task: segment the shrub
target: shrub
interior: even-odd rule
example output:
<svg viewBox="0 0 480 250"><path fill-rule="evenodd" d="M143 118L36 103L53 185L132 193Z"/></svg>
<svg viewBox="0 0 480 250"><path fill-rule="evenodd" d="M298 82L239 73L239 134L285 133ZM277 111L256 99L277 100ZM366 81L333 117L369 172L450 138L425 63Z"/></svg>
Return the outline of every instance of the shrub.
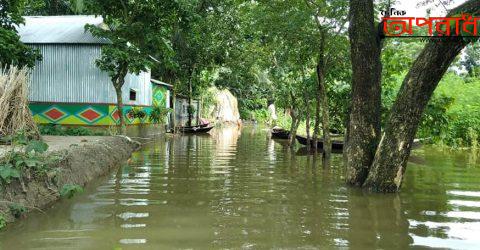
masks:
<svg viewBox="0 0 480 250"><path fill-rule="evenodd" d="M127 115L132 118L139 118L137 119L143 120L146 116L147 118L147 113L142 109L137 107L133 107L132 109L128 111Z"/></svg>
<svg viewBox="0 0 480 250"><path fill-rule="evenodd" d="M65 130L61 125L49 124L47 125L39 125L39 130L42 135L54 135L58 136L63 135L67 135L65 134Z"/></svg>
<svg viewBox="0 0 480 250"><path fill-rule="evenodd" d="M70 199L71 198L76 194L78 193L82 193L84 190L81 186L74 184L65 184L60 191L60 196L66 198Z"/></svg>
<svg viewBox="0 0 480 250"><path fill-rule="evenodd" d="M39 128L41 134L44 135L66 136L82 136L105 135L106 133L107 132L101 131L95 132L88 128L84 127L64 127L60 125L53 124L49 124L47 125L40 125Z"/></svg>
<svg viewBox="0 0 480 250"><path fill-rule="evenodd" d="M23 152L17 150L13 148L1 159L0 164L0 177L1 181L8 184L14 179L18 179L22 177L22 172L27 171L31 173L38 174L45 174L49 169L49 165L58 158L53 155L44 155L48 148L48 145L40 141L34 140L29 142L25 147Z"/></svg>
<svg viewBox="0 0 480 250"><path fill-rule="evenodd" d="M27 210L23 205L15 203L9 205L10 211L15 218L20 218L23 214L27 212Z"/></svg>
<svg viewBox="0 0 480 250"><path fill-rule="evenodd" d="M196 111L196 107L194 105L191 105L187 106L187 113L190 114L194 114Z"/></svg>
<svg viewBox="0 0 480 250"><path fill-rule="evenodd" d="M253 120L258 121L256 122L266 123L268 120L269 115L268 110L264 109L253 110Z"/></svg>
<svg viewBox="0 0 480 250"><path fill-rule="evenodd" d="M4 216L0 214L0 230L6 227L7 223L5 218Z"/></svg>
<svg viewBox="0 0 480 250"><path fill-rule="evenodd" d="M152 123L160 124L164 124L168 115L171 111L172 110L161 105L156 105L152 108L149 118Z"/></svg>
<svg viewBox="0 0 480 250"><path fill-rule="evenodd" d="M91 130L87 128L83 127L69 127L65 129L65 135L70 136L91 136L96 134Z"/></svg>

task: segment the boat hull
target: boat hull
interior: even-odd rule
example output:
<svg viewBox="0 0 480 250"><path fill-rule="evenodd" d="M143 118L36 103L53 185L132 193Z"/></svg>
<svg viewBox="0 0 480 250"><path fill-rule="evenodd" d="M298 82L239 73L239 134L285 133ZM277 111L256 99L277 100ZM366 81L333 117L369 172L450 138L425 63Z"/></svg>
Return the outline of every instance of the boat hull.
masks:
<svg viewBox="0 0 480 250"><path fill-rule="evenodd" d="M212 127L214 126L194 126L190 127L180 127L179 130L181 133L188 134L194 134L207 133L214 128Z"/></svg>
<svg viewBox="0 0 480 250"><path fill-rule="evenodd" d="M344 145L345 144L341 141L332 141L332 151L343 151ZM302 136L297 135L296 138L299 143L303 145L307 145L307 138ZM322 149L323 151L323 140L318 140L317 145L317 149ZM310 143L313 148L313 142L311 139Z"/></svg>
<svg viewBox="0 0 480 250"><path fill-rule="evenodd" d="M281 131L280 129L276 130L275 129L271 131L271 135L273 136L270 136L274 139L289 139L289 135L290 135L289 131L285 130L282 129Z"/></svg>

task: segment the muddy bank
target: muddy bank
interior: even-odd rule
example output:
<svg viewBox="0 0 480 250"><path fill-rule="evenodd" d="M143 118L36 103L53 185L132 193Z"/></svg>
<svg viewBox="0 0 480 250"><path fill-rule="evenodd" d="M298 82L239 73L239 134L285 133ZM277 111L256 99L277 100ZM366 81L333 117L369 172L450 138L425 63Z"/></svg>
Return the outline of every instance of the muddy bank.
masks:
<svg viewBox="0 0 480 250"><path fill-rule="evenodd" d="M118 166L130 158L132 152L138 149L140 145L126 137L114 136L116 137L72 137L48 136L43 139L50 146L49 151L45 154L50 154L55 160L49 164L47 172L41 174L23 173L21 179L15 179L9 184L3 183L1 188L0 199L0 212L7 222L13 222L16 217L24 217L26 213L18 214L18 207L24 208L27 212L39 209L46 209L55 201L61 198L60 191L64 185L69 184L84 186L90 181L110 172L110 170Z"/></svg>

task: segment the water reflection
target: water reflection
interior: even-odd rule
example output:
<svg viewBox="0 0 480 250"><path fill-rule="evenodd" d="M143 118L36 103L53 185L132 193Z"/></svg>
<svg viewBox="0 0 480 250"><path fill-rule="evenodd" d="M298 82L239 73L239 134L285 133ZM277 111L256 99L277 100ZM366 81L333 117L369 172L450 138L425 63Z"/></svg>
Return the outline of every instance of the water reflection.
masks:
<svg viewBox="0 0 480 250"><path fill-rule="evenodd" d="M235 127L218 128L209 136L177 136L160 138L132 156L131 161L107 178L89 187L85 193L71 200L61 202L44 215L32 216L0 234L1 246L6 249L66 249L111 249L234 248L304 248L403 249L413 247L426 247L474 249L480 245L480 189L478 182L480 172L476 158L464 153L441 152L426 148L415 151L413 155L422 161L412 161L407 171L405 185L401 193L396 195L369 194L345 186L341 155L334 156L331 167L323 168L320 159L312 155L304 156L270 139L262 127Z"/></svg>

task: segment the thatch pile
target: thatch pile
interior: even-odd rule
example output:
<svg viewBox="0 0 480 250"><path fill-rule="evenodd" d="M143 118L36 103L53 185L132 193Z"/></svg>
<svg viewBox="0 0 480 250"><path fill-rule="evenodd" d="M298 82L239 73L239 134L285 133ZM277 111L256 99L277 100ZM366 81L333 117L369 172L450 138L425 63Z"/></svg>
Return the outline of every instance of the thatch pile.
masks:
<svg viewBox="0 0 480 250"><path fill-rule="evenodd" d="M40 135L37 127L34 121L30 110L28 104L27 69L19 69L15 67L11 67L7 69L0 69L0 137L11 136L21 132L28 134L32 139L39 139Z"/></svg>

